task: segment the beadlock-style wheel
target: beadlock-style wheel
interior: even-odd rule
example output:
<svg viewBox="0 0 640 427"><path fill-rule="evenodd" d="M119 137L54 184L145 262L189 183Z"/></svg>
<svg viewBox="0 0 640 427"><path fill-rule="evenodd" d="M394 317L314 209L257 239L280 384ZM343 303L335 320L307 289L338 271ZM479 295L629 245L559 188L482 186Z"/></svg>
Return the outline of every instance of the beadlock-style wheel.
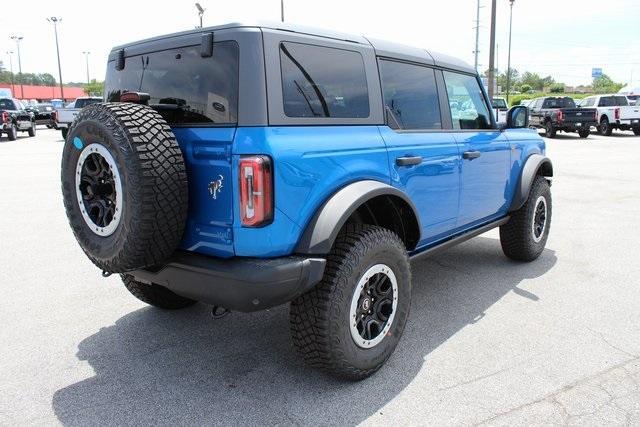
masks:
<svg viewBox="0 0 640 427"><path fill-rule="evenodd" d="M535 203L534 214L532 220L531 228L533 239L536 243L540 242L544 234L546 228L547 218L547 205L546 200L544 196L539 196Z"/></svg>
<svg viewBox="0 0 640 427"><path fill-rule="evenodd" d="M80 154L77 165L75 178L77 199L82 217L91 231L97 235L105 237L113 234L120 222L123 208L123 199L122 184L119 171L115 160L109 151L101 144L93 143L86 146Z"/></svg>
<svg viewBox="0 0 640 427"><path fill-rule="evenodd" d="M376 264L367 270L359 281L352 297L350 311L350 329L353 340L360 348L372 348L381 342L390 329L393 322L397 306L398 290L397 279L391 268L384 264Z"/></svg>

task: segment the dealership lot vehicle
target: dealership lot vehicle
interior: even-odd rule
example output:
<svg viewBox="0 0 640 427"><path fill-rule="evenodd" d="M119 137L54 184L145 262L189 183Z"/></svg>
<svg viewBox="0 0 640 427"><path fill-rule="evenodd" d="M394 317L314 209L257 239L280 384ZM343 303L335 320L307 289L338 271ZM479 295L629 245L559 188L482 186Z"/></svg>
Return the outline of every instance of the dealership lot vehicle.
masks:
<svg viewBox="0 0 640 427"><path fill-rule="evenodd" d="M66 107L56 109L52 116L53 128L61 130L64 139L66 137L69 126L76 117L82 108L92 104L102 102L102 97L80 97Z"/></svg>
<svg viewBox="0 0 640 427"><path fill-rule="evenodd" d="M181 309L200 301L222 308L250 312L291 302L290 326L295 346L309 364L344 378L362 379L377 371L393 353L405 328L411 300L410 259L432 254L499 226L504 255L519 261L534 261L543 251L549 234L552 212L550 184L553 169L541 138L528 127L527 108L514 106L503 125L497 127L479 77L471 66L448 56L366 38L291 26L245 26L233 24L160 37L114 48L109 57L105 87L108 103L90 105L79 112L67 136L62 158L62 181L66 212L73 232L84 252L105 274L120 273L127 289L140 300L162 308ZM265 66L247 67L258 59Z"/></svg>
<svg viewBox="0 0 640 427"><path fill-rule="evenodd" d="M597 128L600 134L606 136L611 135L613 129L628 130L632 130L635 135L640 135L640 106L629 105L627 98L623 95L617 95L600 95L590 96L580 101L579 106L590 108L595 108L597 112Z"/></svg>
<svg viewBox="0 0 640 427"><path fill-rule="evenodd" d="M508 109L508 106L505 98L493 98L492 103L492 107L495 113L495 118L497 123L506 122L506 118Z"/></svg>
<svg viewBox="0 0 640 427"><path fill-rule="evenodd" d="M43 124L48 126L46 127L52 127L52 115L54 111L54 106L50 103L39 103L35 105L36 110L35 115L37 125L38 124Z"/></svg>
<svg viewBox="0 0 640 427"><path fill-rule="evenodd" d="M36 123L34 114L26 110L21 101L13 98L0 98L0 131L1 129L0 136L4 133L7 135L8 139L12 141L16 140L18 136L18 132L27 132L30 137L35 136L36 128Z"/></svg>
<svg viewBox="0 0 640 427"><path fill-rule="evenodd" d="M554 138L558 131L569 132L577 132L581 138L587 138L590 134L590 128L597 125L596 117L597 111L593 108L578 108L572 98L568 97L545 97L535 99L530 106L530 119L533 126L544 129L546 138Z"/></svg>

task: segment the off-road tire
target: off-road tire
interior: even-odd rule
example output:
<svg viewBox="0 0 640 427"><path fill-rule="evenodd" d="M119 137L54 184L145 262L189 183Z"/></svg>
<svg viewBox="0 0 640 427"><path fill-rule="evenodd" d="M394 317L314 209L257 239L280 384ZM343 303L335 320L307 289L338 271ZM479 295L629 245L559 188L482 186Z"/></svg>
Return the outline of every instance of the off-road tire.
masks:
<svg viewBox="0 0 640 427"><path fill-rule="evenodd" d="M613 130L609 122L607 117L603 117L600 122L600 124L598 128L599 133L603 136L611 136L612 134L612 130Z"/></svg>
<svg viewBox="0 0 640 427"><path fill-rule="evenodd" d="M165 287L155 284L146 284L135 280L133 276L122 273L121 277L126 288L131 294L141 301L153 306L170 310L181 309L193 305L196 301L178 295Z"/></svg>
<svg viewBox="0 0 640 427"><path fill-rule="evenodd" d="M553 125L553 124L550 120L545 123L545 137L550 138L555 138L556 134L557 131Z"/></svg>
<svg viewBox="0 0 640 427"><path fill-rule="evenodd" d="M29 138L30 137L35 137L36 135L36 123L34 122L31 127L28 131Z"/></svg>
<svg viewBox="0 0 640 427"><path fill-rule="evenodd" d="M632 129L634 134L634 135L639 136L640 136L640 127L636 127Z"/></svg>
<svg viewBox="0 0 640 427"><path fill-rule="evenodd" d="M590 130L579 130L578 133L580 138L585 138L589 137L590 133Z"/></svg>
<svg viewBox="0 0 640 427"><path fill-rule="evenodd" d="M125 103L92 104L80 112L73 125L64 145L62 163L62 188L64 203L70 225L78 242L91 261L102 270L114 273L121 273L162 264L177 248L183 235L187 214L188 198L187 177L183 155L170 128L158 113L147 106ZM117 167L122 185L122 204L119 221L112 234L105 236L92 231L82 214L76 191L75 175L84 141L101 144L111 154Z"/></svg>
<svg viewBox="0 0 640 427"><path fill-rule="evenodd" d="M15 124L11 124L9 131L8 130L7 134L9 141L15 141L17 138L17 128Z"/></svg>
<svg viewBox="0 0 640 427"><path fill-rule="evenodd" d="M68 128L66 127L64 128L60 128L63 139L66 140L68 135Z"/></svg>
<svg viewBox="0 0 640 427"><path fill-rule="evenodd" d="M343 379L358 380L366 378L378 370L393 353L403 332L410 308L411 292L411 275L408 256L404 244L394 232L377 226L358 224L347 224L338 236L328 257L323 280L311 290L291 302L290 311L290 328L294 346L307 364ZM351 302L359 280L370 267L380 263L389 266L395 275L398 283L398 302L390 329L379 344L369 348L358 347L352 337L350 327L350 312Z"/></svg>
<svg viewBox="0 0 640 427"><path fill-rule="evenodd" d="M543 252L549 233L552 216L552 202L549 182L543 176L537 176L534 181L527 202L519 209L512 214L508 222L500 227L499 231L501 244L504 254L509 258L514 260L527 262L535 260ZM534 219L537 202L540 197L544 197L546 204L546 223L540 239L537 243L534 237L532 224Z"/></svg>

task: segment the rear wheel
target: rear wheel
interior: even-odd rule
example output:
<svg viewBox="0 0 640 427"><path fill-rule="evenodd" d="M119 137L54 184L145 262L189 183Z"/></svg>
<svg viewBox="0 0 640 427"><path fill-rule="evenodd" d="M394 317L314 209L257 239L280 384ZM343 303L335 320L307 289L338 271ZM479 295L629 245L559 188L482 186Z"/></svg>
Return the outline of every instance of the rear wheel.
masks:
<svg viewBox="0 0 640 427"><path fill-rule="evenodd" d="M612 128L609 122L607 117L603 117L601 120L599 128L599 133L604 136L610 136L612 133Z"/></svg>
<svg viewBox="0 0 640 427"><path fill-rule="evenodd" d="M543 176L536 176L527 201L520 209L512 213L511 217L507 223L500 227L500 241L504 254L509 258L520 261L532 261L539 257L544 249L549 234L552 210L551 195L549 183Z"/></svg>
<svg viewBox="0 0 640 427"><path fill-rule="evenodd" d="M65 139L65 141L68 134L68 128L60 128L63 139Z"/></svg>
<svg viewBox="0 0 640 427"><path fill-rule="evenodd" d="M579 133L580 138L587 138L590 134L590 130L588 129L580 129L582 130L578 130L578 135Z"/></svg>
<svg viewBox="0 0 640 427"><path fill-rule="evenodd" d="M11 125L7 133L9 141L15 141L17 138L17 128L15 124L11 124Z"/></svg>
<svg viewBox="0 0 640 427"><path fill-rule="evenodd" d="M155 284L147 284L137 281L132 275L123 274L121 277L125 286L133 296L142 301L153 306L165 309L181 309L193 305L196 301L180 296L165 287Z"/></svg>
<svg viewBox="0 0 640 427"><path fill-rule="evenodd" d="M411 277L408 256L404 245L397 235L390 230L375 226L358 224L348 224L338 237L328 257L323 280L313 289L292 302L290 312L290 326L294 345L307 363L339 377L355 380L366 378L378 370L393 353L403 332L409 312L411 295Z"/></svg>
<svg viewBox="0 0 640 427"><path fill-rule="evenodd" d="M554 138L556 135L556 130L553 125L553 124L550 120L545 123L545 137L550 138Z"/></svg>
<svg viewBox="0 0 640 427"><path fill-rule="evenodd" d="M637 128L633 128L633 132L636 136L640 136L640 127L635 127Z"/></svg>

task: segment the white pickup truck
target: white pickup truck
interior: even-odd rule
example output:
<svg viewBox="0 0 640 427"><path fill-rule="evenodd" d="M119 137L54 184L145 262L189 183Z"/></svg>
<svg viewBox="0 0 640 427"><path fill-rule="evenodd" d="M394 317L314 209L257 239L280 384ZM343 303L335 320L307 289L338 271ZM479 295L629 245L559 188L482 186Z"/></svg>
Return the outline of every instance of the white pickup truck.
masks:
<svg viewBox="0 0 640 427"><path fill-rule="evenodd" d="M69 104L64 108L57 109L52 115L52 119L54 123L54 127L61 130L63 138L66 139L68 128L82 108L95 103L103 102L102 97L81 97Z"/></svg>
<svg viewBox="0 0 640 427"><path fill-rule="evenodd" d="M618 94L608 94L606 95L597 95L586 97L580 101L579 106L593 108L597 109L598 130L601 135L610 136L613 129L628 130L632 130L635 135L640 135L640 105L630 106L626 96Z"/></svg>

